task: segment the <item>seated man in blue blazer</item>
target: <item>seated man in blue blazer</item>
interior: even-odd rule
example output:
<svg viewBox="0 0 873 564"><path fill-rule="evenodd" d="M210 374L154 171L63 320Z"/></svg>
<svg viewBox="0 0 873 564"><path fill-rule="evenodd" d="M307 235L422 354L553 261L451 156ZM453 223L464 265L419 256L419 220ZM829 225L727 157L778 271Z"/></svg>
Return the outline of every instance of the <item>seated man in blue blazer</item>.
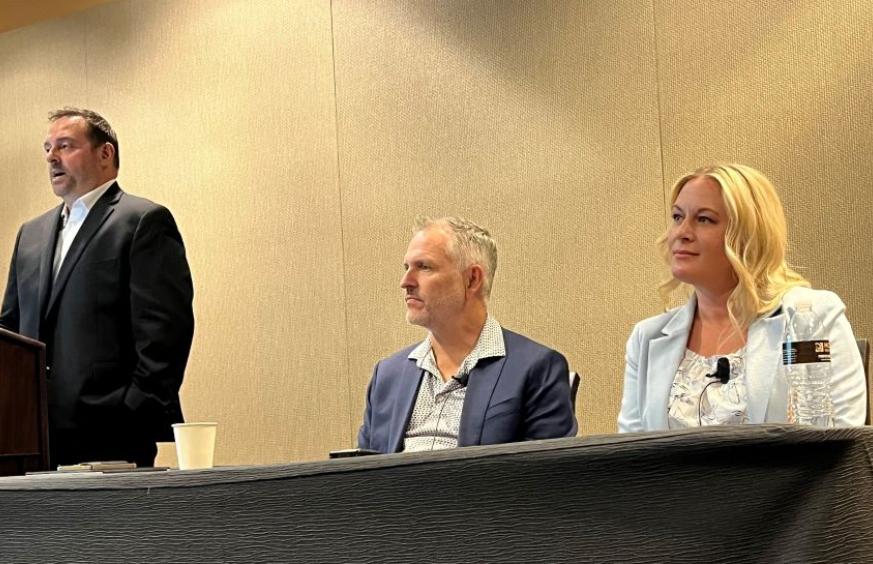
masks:
<svg viewBox="0 0 873 564"><path fill-rule="evenodd" d="M574 436L577 428L569 387L567 361L561 354L501 327L487 312L487 303L497 263L497 246L487 230L460 218L419 218L404 260L405 272L400 283L405 295L408 322L428 329L426 340L377 363L369 386L363 423L358 436L359 447L383 452L417 451Z"/></svg>

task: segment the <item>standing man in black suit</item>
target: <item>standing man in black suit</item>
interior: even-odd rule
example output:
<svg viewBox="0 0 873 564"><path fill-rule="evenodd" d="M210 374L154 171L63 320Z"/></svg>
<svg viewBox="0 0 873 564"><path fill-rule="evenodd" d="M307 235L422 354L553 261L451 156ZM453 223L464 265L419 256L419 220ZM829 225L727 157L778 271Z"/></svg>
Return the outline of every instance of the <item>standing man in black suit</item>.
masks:
<svg viewBox="0 0 873 564"><path fill-rule="evenodd" d="M153 466L157 441L172 440L171 424L183 420L178 394L193 338L193 287L183 242L171 213L164 207L122 191L116 180L120 162L117 137L108 122L94 111L67 108L50 113L50 126L44 145L51 187L64 204L24 224L18 232L0 317L1 326L47 343L50 460L52 465L95 460L130 460L141 466Z"/></svg>

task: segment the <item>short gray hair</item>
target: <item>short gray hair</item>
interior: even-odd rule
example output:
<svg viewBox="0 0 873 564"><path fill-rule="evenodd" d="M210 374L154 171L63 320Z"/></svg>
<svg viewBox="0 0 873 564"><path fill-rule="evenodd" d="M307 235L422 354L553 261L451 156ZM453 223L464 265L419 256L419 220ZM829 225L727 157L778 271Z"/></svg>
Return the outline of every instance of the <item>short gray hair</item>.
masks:
<svg viewBox="0 0 873 564"><path fill-rule="evenodd" d="M484 271L483 286L483 297L489 298L497 266L497 246L495 241L488 230L470 221L460 217L446 217L435 219L425 216L417 216L414 223L414 234L431 229L440 229L449 236L450 245L448 251L458 266L462 270L474 264L480 265Z"/></svg>

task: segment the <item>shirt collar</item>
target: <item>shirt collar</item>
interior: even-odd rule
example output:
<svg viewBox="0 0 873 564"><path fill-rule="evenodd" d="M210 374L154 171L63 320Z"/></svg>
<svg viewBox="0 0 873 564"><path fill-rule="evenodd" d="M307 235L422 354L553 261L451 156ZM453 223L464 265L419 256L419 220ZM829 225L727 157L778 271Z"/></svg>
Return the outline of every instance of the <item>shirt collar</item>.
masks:
<svg viewBox="0 0 873 564"><path fill-rule="evenodd" d="M70 217L71 213L76 212L77 217L81 214L87 215L94 205L99 199L109 188L112 184L116 182L117 178L113 178L107 182L97 187L83 195L74 201L73 205L69 208L65 205L62 210L61 214L64 222Z"/></svg>
<svg viewBox="0 0 873 564"><path fill-rule="evenodd" d="M498 357L505 357L505 345L501 325L489 314L474 347L464 360L459 368L457 376L470 373L480 359ZM424 341L411 351L408 358L416 361L417 366L435 375L438 373L432 347L432 336L429 332Z"/></svg>

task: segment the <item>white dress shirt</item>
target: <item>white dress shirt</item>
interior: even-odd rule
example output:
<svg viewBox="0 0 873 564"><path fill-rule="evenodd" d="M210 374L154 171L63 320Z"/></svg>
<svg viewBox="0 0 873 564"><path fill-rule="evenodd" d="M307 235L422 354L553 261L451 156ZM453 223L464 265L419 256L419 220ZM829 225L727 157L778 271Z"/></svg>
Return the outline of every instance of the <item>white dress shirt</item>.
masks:
<svg viewBox="0 0 873 564"><path fill-rule="evenodd" d="M94 205L116 180L114 178L76 199L70 209L65 205L61 213L62 228L58 235L54 256L53 269L53 279L57 277L60 268L77 234Z"/></svg>

